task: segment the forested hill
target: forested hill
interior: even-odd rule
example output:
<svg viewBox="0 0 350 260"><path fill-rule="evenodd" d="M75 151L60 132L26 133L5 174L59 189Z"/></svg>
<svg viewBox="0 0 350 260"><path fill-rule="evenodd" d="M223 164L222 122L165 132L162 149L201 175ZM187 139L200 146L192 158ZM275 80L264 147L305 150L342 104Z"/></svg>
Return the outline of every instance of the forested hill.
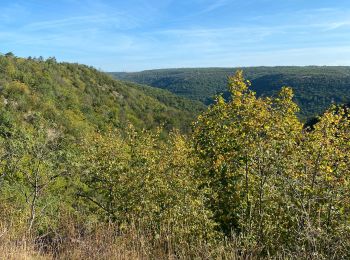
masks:
<svg viewBox="0 0 350 260"><path fill-rule="evenodd" d="M163 124L167 128L175 127L187 131L191 122L205 106L199 102L194 102L175 95L167 91L141 85L119 81L93 68L84 65L65 63L59 63L53 58L45 60L41 59L30 59L18 58L11 54L0 55L0 93L1 127L10 126L17 123L31 125L38 121L43 121L50 124L54 124L56 128L68 134L75 135L92 130L101 130L111 127L124 128L130 121L135 127L144 128L151 128Z"/></svg>
<svg viewBox="0 0 350 260"><path fill-rule="evenodd" d="M301 117L310 117L323 112L332 102L341 103L349 102L350 98L350 67L331 67L327 66L321 67L316 66L298 67L291 66L289 67L250 67L242 68L246 77L252 81L252 88L260 95L273 95L284 85L292 87L295 93L295 100L301 108ZM227 76L231 75L239 68L185 68L183 69L171 69L153 70L131 73L111 73L114 77L129 81L136 82L168 90L174 93L191 99L200 101L206 104L211 104L213 96L219 93L223 93L227 94Z"/></svg>
<svg viewBox="0 0 350 260"><path fill-rule="evenodd" d="M296 114L298 107L293 101L293 93L290 88L282 87L277 97L259 98L250 91L250 82L245 79L241 70L228 79L229 98L218 97L217 102L200 113L187 134L176 131L163 131L158 126L163 123L167 129L178 127L185 130L204 104L178 97L164 90L115 80L110 76L85 65L59 63L54 59L23 59L7 53L0 58L0 259L24 259L32 259L238 259L350 259L349 213L350 175L350 119L347 106L335 106L305 127ZM259 77L262 86L268 75Z"/></svg>

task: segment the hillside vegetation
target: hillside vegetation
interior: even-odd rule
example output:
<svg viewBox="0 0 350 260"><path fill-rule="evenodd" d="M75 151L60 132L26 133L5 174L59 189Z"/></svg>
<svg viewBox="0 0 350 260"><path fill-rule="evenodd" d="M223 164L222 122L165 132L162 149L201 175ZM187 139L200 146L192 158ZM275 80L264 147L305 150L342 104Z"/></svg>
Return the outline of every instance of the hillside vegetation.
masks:
<svg viewBox="0 0 350 260"><path fill-rule="evenodd" d="M292 87L295 93L295 101L301 107L300 116L304 119L323 113L332 103L345 103L350 101L350 67L318 67L314 66L302 67L251 67L243 68L245 75L252 83L253 89L259 95L270 96L276 94L281 86L288 86ZM203 102L205 104L212 104L214 95L221 93L225 93L226 97L230 95L227 91L227 78L236 68L197 68L192 69L171 69L153 70L131 73L111 73L114 77L155 87L168 90L178 95Z"/></svg>
<svg viewBox="0 0 350 260"><path fill-rule="evenodd" d="M187 131L191 122L197 114L204 110L204 106L198 102L193 102L177 96L166 91L115 80L93 68L82 65L65 63L57 63L54 58L46 60L17 58L12 55L0 56L0 68L1 108L8 120L20 123L30 123L30 121L42 119L48 122L55 122L57 130L74 135L95 130L103 130L109 127L124 127L131 122L135 127L151 129L163 123L168 130L174 127Z"/></svg>
<svg viewBox="0 0 350 260"><path fill-rule="evenodd" d="M191 131L169 130L172 126L183 128L193 111L200 111L201 107L161 90L114 80L92 68L76 64L58 63L54 60L24 59L8 55L0 57L1 79L0 144L0 258L7 259L251 259L350 259L350 199L350 119L347 107L331 107L308 129L297 118L298 106L293 101L293 89L284 87L273 97L259 97L250 88L250 82L244 79L242 70L227 79L229 98L219 97L194 120Z"/></svg>

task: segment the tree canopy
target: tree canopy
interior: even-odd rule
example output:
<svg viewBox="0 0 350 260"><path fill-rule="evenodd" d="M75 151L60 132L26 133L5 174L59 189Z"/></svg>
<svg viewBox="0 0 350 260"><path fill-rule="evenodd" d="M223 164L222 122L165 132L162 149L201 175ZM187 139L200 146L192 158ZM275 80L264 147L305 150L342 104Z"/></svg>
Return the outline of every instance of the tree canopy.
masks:
<svg viewBox="0 0 350 260"><path fill-rule="evenodd" d="M341 259L350 257L350 202L350 116L347 106L332 106L310 126L305 126L298 117L299 106L293 101L293 89L283 86L274 97L259 96L240 70L228 79L228 98L218 94L213 104L199 114L189 130L185 123L194 115L190 112L193 108L189 101L159 90L114 80L97 70L77 64L58 63L54 60L23 59L10 56L1 56L0 159L0 227L3 232L0 238L0 247L30 245L43 256L72 259L111 258L138 258L157 259L174 258L185 259L200 258L237 259L242 258Z"/></svg>

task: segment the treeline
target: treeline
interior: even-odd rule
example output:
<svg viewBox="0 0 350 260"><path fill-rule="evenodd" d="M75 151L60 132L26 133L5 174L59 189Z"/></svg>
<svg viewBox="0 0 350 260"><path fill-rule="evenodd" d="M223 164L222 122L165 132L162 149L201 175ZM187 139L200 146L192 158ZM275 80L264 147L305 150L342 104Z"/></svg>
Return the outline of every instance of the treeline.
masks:
<svg viewBox="0 0 350 260"><path fill-rule="evenodd" d="M9 115L13 121L23 122L35 117L42 118L48 121L55 122L61 130L74 136L82 132L97 130L104 130L107 126L124 127L130 122L137 128L146 128L150 129L162 124L169 130L174 127L178 128L185 132L189 130L189 126L198 113L204 110L204 106L198 102L193 102L165 91L153 88L115 80L91 67L83 65L66 63L58 63L55 58L30 58L26 59L15 57L12 53L0 56L0 85L1 105L3 113Z"/></svg>
<svg viewBox="0 0 350 260"><path fill-rule="evenodd" d="M339 104L350 101L350 67L331 67L327 66L319 67L315 66L299 67L292 67L251 67L243 68L246 76L253 84L253 89L260 96L269 96L277 94L281 86L288 86L293 88L295 93L295 100L301 109L298 116L303 120L322 113L333 103ZM114 77L155 87L168 90L178 95L203 102L205 104L212 104L216 94L223 93L227 98L231 94L227 92L226 85L227 78L237 68L194 68L192 69L173 69L153 70L131 73L111 73Z"/></svg>
<svg viewBox="0 0 350 260"><path fill-rule="evenodd" d="M45 113L24 113L28 104L33 108L40 105L31 93L38 85L29 86L18 78L4 88L14 99L4 96L1 124L0 177L0 252L7 258L17 252L48 258L79 259L144 259L201 258L205 259L290 258L337 259L350 257L349 217L349 178L350 118L346 108L332 106L312 128L305 128L297 117L298 107L293 101L292 89L284 88L274 97L259 97L249 88L251 83L243 78L242 72L238 71L235 76L229 78L229 99L218 96L215 101L193 124L191 133L184 134L177 130L169 131L161 127L144 130L127 123L121 127L110 122L99 128L86 119L90 128L65 127L57 117L47 117ZM82 82L94 80L78 70L80 77L86 76ZM106 116L103 110L95 113L104 121ZM62 86L54 85L50 91L59 91ZM102 73L86 69L105 79ZM58 64L56 68L66 68L67 64ZM60 105L52 98L53 107ZM85 67L71 65L79 70Z"/></svg>

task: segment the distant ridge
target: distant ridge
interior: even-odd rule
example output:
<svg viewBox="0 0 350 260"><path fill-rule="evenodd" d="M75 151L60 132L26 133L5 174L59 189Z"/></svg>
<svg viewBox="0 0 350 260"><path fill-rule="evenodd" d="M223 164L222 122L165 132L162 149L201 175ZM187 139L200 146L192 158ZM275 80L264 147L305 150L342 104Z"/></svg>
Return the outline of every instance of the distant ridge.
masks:
<svg viewBox="0 0 350 260"><path fill-rule="evenodd" d="M129 73L121 73L115 72L110 74L116 78L148 85L167 90L175 94L195 100L200 101L207 105L213 102L213 96L219 93L226 93L227 77L232 74L238 69L243 69L245 76L252 81L252 88L256 91L258 95L273 95L284 85L292 87L295 93L295 99L301 108L300 116L305 119L321 113L328 108L331 103L349 103L350 99L350 67L346 66L283 66L273 67L261 66L259 67L208 68L180 68L151 70Z"/></svg>

